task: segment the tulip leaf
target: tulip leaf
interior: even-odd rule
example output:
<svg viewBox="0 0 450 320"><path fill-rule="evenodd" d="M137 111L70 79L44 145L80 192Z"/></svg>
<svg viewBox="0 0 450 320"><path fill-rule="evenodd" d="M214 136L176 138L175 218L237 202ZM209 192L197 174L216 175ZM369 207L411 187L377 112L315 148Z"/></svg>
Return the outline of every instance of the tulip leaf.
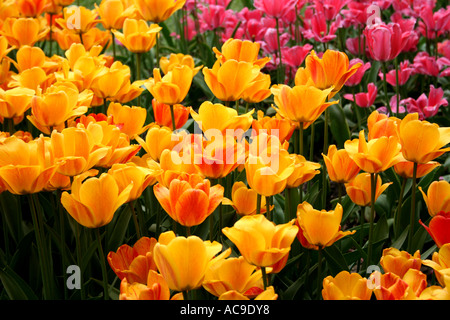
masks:
<svg viewBox="0 0 450 320"><path fill-rule="evenodd" d="M24 280L8 266L3 266L0 270L0 279L6 292L8 296L11 300L38 300L38 298L30 287L25 280Z"/></svg>
<svg viewBox="0 0 450 320"><path fill-rule="evenodd" d="M331 272L333 276L344 270L349 271L347 262L339 248L334 243L332 246L326 247L323 251L324 256L327 262Z"/></svg>
<svg viewBox="0 0 450 320"><path fill-rule="evenodd" d="M336 140L337 146L339 148L343 148L345 141L349 140L351 136L349 127L343 110L340 104L335 104L328 107L330 118L329 125L330 129L334 139Z"/></svg>

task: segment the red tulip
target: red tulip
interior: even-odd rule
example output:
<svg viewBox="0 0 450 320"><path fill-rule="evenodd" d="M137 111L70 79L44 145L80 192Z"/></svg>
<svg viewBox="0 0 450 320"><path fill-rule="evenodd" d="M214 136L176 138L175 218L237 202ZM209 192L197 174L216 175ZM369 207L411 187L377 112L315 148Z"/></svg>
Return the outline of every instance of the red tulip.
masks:
<svg viewBox="0 0 450 320"><path fill-rule="evenodd" d="M428 228L420 219L419 221L422 225L427 231L435 242L439 249L445 244L450 242L450 233L447 231L450 230L450 212L440 212L432 218L430 222Z"/></svg>

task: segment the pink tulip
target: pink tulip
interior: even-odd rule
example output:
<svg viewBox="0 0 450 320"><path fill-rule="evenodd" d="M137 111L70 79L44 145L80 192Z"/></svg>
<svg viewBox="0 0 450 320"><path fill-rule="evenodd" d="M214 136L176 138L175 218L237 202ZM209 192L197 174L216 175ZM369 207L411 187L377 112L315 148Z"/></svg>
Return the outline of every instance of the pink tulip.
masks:
<svg viewBox="0 0 450 320"><path fill-rule="evenodd" d="M414 52L417 50L417 46L419 41L419 33L415 31L415 27L417 19L412 17L407 19L404 19L402 15L400 13L396 12L391 16L391 21L399 24L401 29L403 33L407 32L411 33L407 40L402 52Z"/></svg>
<svg viewBox="0 0 450 320"><path fill-rule="evenodd" d="M441 59L441 60L437 59L433 56L431 56L426 52L419 52L415 57L413 61L413 67L416 73L431 76L436 78L439 74L446 61Z"/></svg>
<svg viewBox="0 0 450 320"><path fill-rule="evenodd" d="M316 12L320 12L324 14L326 22L327 21L334 21L342 9L350 0L313 0L314 4L316 11Z"/></svg>
<svg viewBox="0 0 450 320"><path fill-rule="evenodd" d="M448 106L448 101L443 98L444 92L442 88L437 89L431 84L428 98L424 92L417 100L410 98L405 99L405 103L408 111L410 113L418 112L420 120L434 116L438 113L440 106Z"/></svg>
<svg viewBox="0 0 450 320"><path fill-rule="evenodd" d="M430 39L434 39L436 36L438 37L444 34L450 30L450 8L442 8L437 11L433 13L433 8L429 6L425 6L420 10L420 14L419 29L421 34Z"/></svg>
<svg viewBox="0 0 450 320"><path fill-rule="evenodd" d="M367 45L365 45L365 39L364 35L359 36L361 37L351 38L347 38L345 42L347 50L354 56L358 56L362 54L365 54L366 56L370 56Z"/></svg>
<svg viewBox="0 0 450 320"><path fill-rule="evenodd" d="M355 101L356 105L362 108L367 108L373 105L377 96L377 88L375 84L373 83L369 83L367 87L368 88L368 92L367 93L363 92L357 93L354 98L352 94L344 94L343 97L348 100L353 101Z"/></svg>
<svg viewBox="0 0 450 320"><path fill-rule="evenodd" d="M314 47L310 44L305 44L304 46L300 46L298 45L290 47L284 47L281 49L282 53L283 64L284 64L296 69L301 66L306 57Z"/></svg>
<svg viewBox="0 0 450 320"><path fill-rule="evenodd" d="M296 0L288 0L284 1L276 0L254 0L254 7L259 10L263 12L268 16L272 18L277 18L281 19L290 11L295 9Z"/></svg>
<svg viewBox="0 0 450 320"><path fill-rule="evenodd" d="M330 24L329 31L328 29L327 22L325 16L323 12L317 12L311 19L310 26L312 28L304 30L303 34L305 38L309 39L313 39L318 42L325 43L330 41L336 38L336 33L340 25L341 19L338 15L337 19Z"/></svg>
<svg viewBox="0 0 450 320"><path fill-rule="evenodd" d="M378 23L367 27L364 31L367 40L367 44L372 58L375 60L384 62L392 60L400 54L406 43L411 32L402 32L400 25L396 23L392 23L386 24L382 23Z"/></svg>
<svg viewBox="0 0 450 320"><path fill-rule="evenodd" d="M399 107L398 109L397 106L397 95L393 95L391 98L389 103L391 112L392 112L392 115L405 113L406 111L406 106L405 108L406 100L407 99L401 100L399 102ZM382 106L377 109L378 112L381 113L385 114L389 116L390 115L387 107L386 106Z"/></svg>
<svg viewBox="0 0 450 320"><path fill-rule="evenodd" d="M202 31L210 30L214 30L220 27L225 27L225 23L224 25L226 14L226 10L224 6L217 5L213 5L205 6L199 5L201 12L199 15L199 19Z"/></svg>
<svg viewBox="0 0 450 320"><path fill-rule="evenodd" d="M401 86L405 84L409 79L412 74L414 74L414 69L410 64L408 60L399 63L399 85ZM397 70L393 69L386 74L386 81L391 85L394 87L396 86L396 71ZM379 76L383 81L384 79L384 75L380 70L379 75Z"/></svg>
<svg viewBox="0 0 450 320"><path fill-rule="evenodd" d="M358 63L360 63L363 65L359 68L358 68L356 72L346 81L345 86L350 86L350 87L354 86L359 85L366 71L371 68L371 64L370 62L364 63L363 60L362 60L358 58L354 58L349 61L349 68Z"/></svg>

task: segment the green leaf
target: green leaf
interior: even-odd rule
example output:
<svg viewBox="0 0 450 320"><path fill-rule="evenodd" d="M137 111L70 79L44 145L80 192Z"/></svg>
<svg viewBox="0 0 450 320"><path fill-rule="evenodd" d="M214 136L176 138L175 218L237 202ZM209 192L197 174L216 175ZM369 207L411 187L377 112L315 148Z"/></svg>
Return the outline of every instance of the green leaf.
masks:
<svg viewBox="0 0 450 320"><path fill-rule="evenodd" d="M8 266L4 266L4 267L0 269L0 279L4 287L6 292L11 300L38 300L37 296L29 286L26 281L25 281Z"/></svg>
<svg viewBox="0 0 450 320"><path fill-rule="evenodd" d="M329 126L332 134L337 143L337 148L343 148L345 141L350 140L350 130L344 112L342 108L339 104L335 104L328 107L330 118Z"/></svg>
<svg viewBox="0 0 450 320"><path fill-rule="evenodd" d="M347 262L341 252L335 244L331 245L333 246L326 247L323 251L324 256L332 273L333 276L344 270L349 271Z"/></svg>

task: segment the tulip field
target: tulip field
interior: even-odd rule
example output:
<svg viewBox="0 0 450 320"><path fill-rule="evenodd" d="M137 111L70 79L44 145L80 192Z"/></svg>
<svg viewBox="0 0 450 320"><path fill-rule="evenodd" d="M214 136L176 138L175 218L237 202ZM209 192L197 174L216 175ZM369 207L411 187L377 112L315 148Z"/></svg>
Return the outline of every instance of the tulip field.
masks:
<svg viewBox="0 0 450 320"><path fill-rule="evenodd" d="M290 300L450 300L450 6L447 0L96 0L0 0L0 300ZM269 313L262 304L258 314ZM184 309L181 314L200 311Z"/></svg>

